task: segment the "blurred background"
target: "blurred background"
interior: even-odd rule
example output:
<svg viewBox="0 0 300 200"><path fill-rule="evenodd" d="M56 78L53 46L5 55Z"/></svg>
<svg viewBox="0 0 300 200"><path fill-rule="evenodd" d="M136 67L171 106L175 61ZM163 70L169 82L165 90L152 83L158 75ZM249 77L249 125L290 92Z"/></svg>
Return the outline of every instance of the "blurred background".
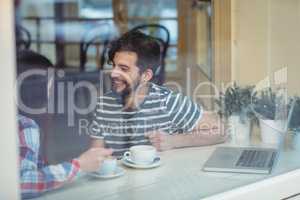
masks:
<svg viewBox="0 0 300 200"><path fill-rule="evenodd" d="M52 64L51 69L64 71L64 76L53 75L53 88L58 88L59 83L64 84L71 82L75 84L81 81L87 81L93 84L102 93L110 89L110 79L104 71L111 68L107 63L107 50L111 41L127 31L138 29L157 38L161 46L161 67L155 74L155 82L170 87L187 95L197 97L195 100L203 105L205 109L213 109L214 101L213 97L230 83L234 81L239 85L256 85L264 87L282 85L287 88L287 93L291 96L300 93L299 89L300 81L299 77L300 63L299 56L300 48L298 44L300 31L299 20L300 0L294 0L192 0L39 0L15 0L15 19L18 68L22 68L24 57L33 54L37 54L44 57ZM45 93L45 86L50 80L41 77L26 81L22 94L28 105L42 105L41 99L45 99L44 103L54 96L55 108L61 103L61 113L56 108L54 113L43 116L30 116L39 123L44 134L45 151L50 162L56 162L76 156L88 146L88 136L79 134L78 119L85 119L90 120L90 114L82 115L75 113L73 126L68 126L67 112L68 100L65 91L62 99L57 99L58 93L50 94ZM85 109L92 98L85 88L79 88L74 95L74 101L77 106Z"/></svg>

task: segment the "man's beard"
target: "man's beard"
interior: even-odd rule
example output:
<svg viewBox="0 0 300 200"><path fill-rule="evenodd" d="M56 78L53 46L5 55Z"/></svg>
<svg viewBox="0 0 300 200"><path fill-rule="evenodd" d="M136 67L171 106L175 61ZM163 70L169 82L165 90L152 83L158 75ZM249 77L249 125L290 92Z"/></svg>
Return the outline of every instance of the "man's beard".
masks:
<svg viewBox="0 0 300 200"><path fill-rule="evenodd" d="M118 92L117 89L116 90L112 84L112 89L114 93L116 93L119 97L120 102L124 105L126 104L126 99L131 95L137 91L141 83L141 79L137 79L136 81L132 82L132 88L130 85L127 81L123 81L123 84L125 84L125 88L122 91Z"/></svg>

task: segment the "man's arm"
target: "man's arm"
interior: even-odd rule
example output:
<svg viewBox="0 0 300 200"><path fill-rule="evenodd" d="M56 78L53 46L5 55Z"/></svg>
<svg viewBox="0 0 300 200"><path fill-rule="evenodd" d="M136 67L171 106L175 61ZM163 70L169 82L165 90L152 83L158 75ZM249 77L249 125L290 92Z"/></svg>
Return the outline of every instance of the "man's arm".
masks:
<svg viewBox="0 0 300 200"><path fill-rule="evenodd" d="M21 188L22 198L31 198L39 195L44 192L55 189L60 187L67 182L71 182L75 177L77 177L80 171L80 166L79 161L75 159L70 162L66 162L58 165L46 166L38 170L36 163L29 160L23 160L21 164L21 178L20 176L21 184Z"/></svg>
<svg viewBox="0 0 300 200"><path fill-rule="evenodd" d="M102 102L99 97L96 109L94 110L93 119L91 123L90 131L92 131L88 134L90 134L90 139L91 139L90 143L90 147L93 148L104 148L105 146L104 142L104 138L101 126L101 122L100 121L99 122L97 118L98 114L100 116L101 114L102 106L100 106Z"/></svg>
<svg viewBox="0 0 300 200"><path fill-rule="evenodd" d="M39 139L39 129L35 122L31 120L24 118L22 122L24 126L23 125L19 134L20 136L20 174L21 190L23 198L27 198L37 196L41 193L46 191L60 187L64 182L70 181L75 178L80 170L80 166L79 161L75 159L70 162L66 162L58 165L48 166L42 166L43 162L41 160L39 156L39 150L40 146Z"/></svg>
<svg viewBox="0 0 300 200"><path fill-rule="evenodd" d="M76 159L74 159L70 162L65 162L60 164L54 165L45 166L41 168L38 168L37 163L29 159L29 158L21 160L21 189L23 198L31 198L39 195L44 192L62 187L65 183L72 182L80 173L80 171L89 172L95 171L99 169L103 160L104 160L106 156L110 156L112 153L112 151L108 149L98 148L91 148L82 154ZM27 152L28 157L35 156L31 152Z"/></svg>
<svg viewBox="0 0 300 200"><path fill-rule="evenodd" d="M194 129L190 132L181 134L171 135L158 131L147 134L151 142L157 149L162 151L171 149L176 148L188 147L197 146L209 145L221 143L225 141L227 137L224 130L224 124L216 114L210 113L204 113L200 121L196 125Z"/></svg>
<svg viewBox="0 0 300 200"><path fill-rule="evenodd" d="M20 157L20 177L22 198L32 198L40 195L41 193L58 188L64 185L65 183L73 181L79 174L80 171L84 171L89 172L98 170L101 166L102 161L108 156L112 154L112 150L108 149L98 148L92 148L88 150L82 154L76 159L74 159L69 162L64 162L60 164L54 165L45 166L41 160L39 156L39 150L40 146L39 139L39 129L35 122L26 118L22 118L19 135Z"/></svg>

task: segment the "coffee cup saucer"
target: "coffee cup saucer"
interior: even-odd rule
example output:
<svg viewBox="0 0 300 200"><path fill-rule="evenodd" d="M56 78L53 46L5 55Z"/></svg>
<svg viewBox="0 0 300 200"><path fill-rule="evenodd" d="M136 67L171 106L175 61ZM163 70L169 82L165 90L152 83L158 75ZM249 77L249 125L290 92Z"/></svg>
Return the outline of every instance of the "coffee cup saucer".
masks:
<svg viewBox="0 0 300 200"><path fill-rule="evenodd" d="M99 178L106 179L114 178L122 176L125 174L125 170L121 167L117 167L115 171L113 172L115 173L104 174L106 173L96 172L92 172L88 174L91 175L91 176Z"/></svg>
<svg viewBox="0 0 300 200"><path fill-rule="evenodd" d="M161 161L160 157L156 157L152 163L146 164L142 164L138 163L138 164L131 160L130 157L124 156L121 161L122 163L123 164L128 167L140 169L147 169L159 167L161 165Z"/></svg>

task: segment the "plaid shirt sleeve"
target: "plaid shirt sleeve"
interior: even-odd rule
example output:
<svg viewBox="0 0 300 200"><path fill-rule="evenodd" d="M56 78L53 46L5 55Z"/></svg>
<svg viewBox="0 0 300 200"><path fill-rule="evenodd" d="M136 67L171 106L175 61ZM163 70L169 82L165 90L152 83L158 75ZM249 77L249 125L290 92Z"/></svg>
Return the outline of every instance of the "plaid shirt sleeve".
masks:
<svg viewBox="0 0 300 200"><path fill-rule="evenodd" d="M19 119L19 133L20 155L20 174L21 186L22 198L31 198L39 195L44 192L61 187L61 186L67 182L70 182L74 179L79 175L80 169L79 163L75 158L70 162L65 162L60 164L54 165L45 166L39 156L39 129L34 121L24 117Z"/></svg>

